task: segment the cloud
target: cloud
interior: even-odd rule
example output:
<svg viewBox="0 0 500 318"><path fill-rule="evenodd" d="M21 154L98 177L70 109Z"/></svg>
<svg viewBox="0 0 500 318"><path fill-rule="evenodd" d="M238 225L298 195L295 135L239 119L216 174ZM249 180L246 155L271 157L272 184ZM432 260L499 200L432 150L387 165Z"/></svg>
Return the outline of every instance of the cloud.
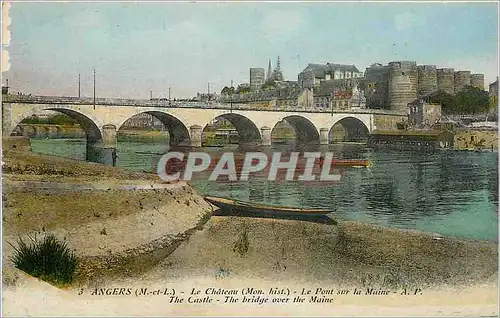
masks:
<svg viewBox="0 0 500 318"><path fill-rule="evenodd" d="M305 20L300 12L296 11L274 11L269 13L264 16L261 22L261 29L267 36L271 37L291 35L295 33L299 29L304 27Z"/></svg>
<svg viewBox="0 0 500 318"><path fill-rule="evenodd" d="M404 12L406 13L397 14L394 19L394 25L397 31L404 31L426 25L426 20L425 16L419 15L414 14L410 12Z"/></svg>

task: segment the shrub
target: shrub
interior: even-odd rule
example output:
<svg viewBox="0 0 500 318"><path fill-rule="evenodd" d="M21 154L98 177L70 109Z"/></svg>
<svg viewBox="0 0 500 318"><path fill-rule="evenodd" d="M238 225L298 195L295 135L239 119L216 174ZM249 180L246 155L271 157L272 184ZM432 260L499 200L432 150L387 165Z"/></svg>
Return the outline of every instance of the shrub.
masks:
<svg viewBox="0 0 500 318"><path fill-rule="evenodd" d="M238 238L236 242L234 242L233 247L233 251L238 253L241 256L245 255L248 251L249 247L249 243L248 236L246 228L245 227L241 233L240 233Z"/></svg>
<svg viewBox="0 0 500 318"><path fill-rule="evenodd" d="M17 247L9 243L15 250L14 255L9 259L14 263L15 267L34 277L36 277L55 285L62 286L70 284L74 278L77 262L76 256L68 247L66 242L59 242L53 234L45 236L40 242L35 238L28 236L32 242L29 246L20 238L18 238Z"/></svg>

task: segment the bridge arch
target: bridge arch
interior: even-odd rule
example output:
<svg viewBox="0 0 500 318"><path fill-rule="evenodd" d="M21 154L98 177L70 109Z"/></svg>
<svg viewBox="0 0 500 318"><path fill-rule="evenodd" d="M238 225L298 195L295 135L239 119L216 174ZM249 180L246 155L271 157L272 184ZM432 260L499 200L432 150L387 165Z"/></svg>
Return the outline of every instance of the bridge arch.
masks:
<svg viewBox="0 0 500 318"><path fill-rule="evenodd" d="M160 120L168 131L169 135L169 141L171 146L189 146L191 141L190 134L188 128L181 120L174 116L168 113L161 111L145 111L137 113L132 116L127 118L118 126L118 130L130 119L141 114L148 114Z"/></svg>
<svg viewBox="0 0 500 318"><path fill-rule="evenodd" d="M224 113L213 118L210 122L212 122L218 118L222 118L230 122L238 132L238 141L240 145L254 145L260 144L261 140L261 134L258 127L252 120L245 116L240 114L234 113ZM208 124L203 127L204 130Z"/></svg>
<svg viewBox="0 0 500 318"><path fill-rule="evenodd" d="M362 120L353 116L347 116L342 118L337 121L330 127L329 134L329 138L328 138L330 142L349 141L355 141L366 140L370 132L369 128L366 123Z"/></svg>
<svg viewBox="0 0 500 318"><path fill-rule="evenodd" d="M90 118L86 115L78 111L66 108L44 108L43 110L51 111L55 111L66 115L77 121L85 132L86 136L87 142L94 144L102 140L102 134L101 130L93 119ZM35 114L40 112L40 110L33 110L22 114L13 120L13 123L10 129L9 135L13 134L16 128L24 120Z"/></svg>
<svg viewBox="0 0 500 318"><path fill-rule="evenodd" d="M300 115L289 115L281 118L280 122L283 120L287 122L291 126L292 126L295 132L296 140L299 144L314 143L319 142L319 133L316 127L311 120L307 118ZM276 122L275 126L278 124Z"/></svg>
<svg viewBox="0 0 500 318"><path fill-rule="evenodd" d="M35 114L39 113L42 111L52 111L64 114L78 122L85 133L86 139L86 148L85 157L87 161L107 163L108 152L110 151L105 150L106 145L103 145L103 131L95 119L77 110L71 108L55 107L49 107L40 109L32 108L23 112L17 113L13 116L11 116L10 125L7 129L9 130L9 135L13 135L17 128L22 122L24 120ZM22 135L33 136L40 136L49 137L50 132L50 128L43 126L38 127L33 127L33 132L31 133L24 131Z"/></svg>

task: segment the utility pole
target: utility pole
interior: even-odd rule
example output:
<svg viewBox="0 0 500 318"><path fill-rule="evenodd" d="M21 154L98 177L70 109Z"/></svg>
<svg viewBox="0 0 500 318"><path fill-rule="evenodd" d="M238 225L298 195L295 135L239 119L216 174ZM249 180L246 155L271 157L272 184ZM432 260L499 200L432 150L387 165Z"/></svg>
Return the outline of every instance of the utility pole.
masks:
<svg viewBox="0 0 500 318"><path fill-rule="evenodd" d="M94 68L93 73L93 109L95 109L96 103L96 71Z"/></svg>
<svg viewBox="0 0 500 318"><path fill-rule="evenodd" d="M81 86L80 73L78 73L78 96L79 100L81 96Z"/></svg>
<svg viewBox="0 0 500 318"><path fill-rule="evenodd" d="M208 92L207 101L207 105L210 105L210 82L208 82Z"/></svg>
<svg viewBox="0 0 500 318"><path fill-rule="evenodd" d="M171 100L171 85L169 88L169 96L168 94L169 98L168 96L169 100Z"/></svg>
<svg viewBox="0 0 500 318"><path fill-rule="evenodd" d="M230 100L231 110L231 114L232 112L233 106L232 102L233 103L234 94L233 79L231 79L230 91L231 95Z"/></svg>

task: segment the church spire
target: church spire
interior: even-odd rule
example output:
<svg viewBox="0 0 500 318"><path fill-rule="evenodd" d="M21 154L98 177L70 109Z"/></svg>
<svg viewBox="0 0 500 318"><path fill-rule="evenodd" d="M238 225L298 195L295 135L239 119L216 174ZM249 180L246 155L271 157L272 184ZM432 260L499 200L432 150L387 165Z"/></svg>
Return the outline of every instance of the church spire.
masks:
<svg viewBox="0 0 500 318"><path fill-rule="evenodd" d="M277 61L277 65L273 75L275 81L283 81L283 75L281 69L280 62L280 58L278 55Z"/></svg>
<svg viewBox="0 0 500 318"><path fill-rule="evenodd" d="M267 76L266 80L268 81L272 79L272 74L271 59L269 59L268 67Z"/></svg>

